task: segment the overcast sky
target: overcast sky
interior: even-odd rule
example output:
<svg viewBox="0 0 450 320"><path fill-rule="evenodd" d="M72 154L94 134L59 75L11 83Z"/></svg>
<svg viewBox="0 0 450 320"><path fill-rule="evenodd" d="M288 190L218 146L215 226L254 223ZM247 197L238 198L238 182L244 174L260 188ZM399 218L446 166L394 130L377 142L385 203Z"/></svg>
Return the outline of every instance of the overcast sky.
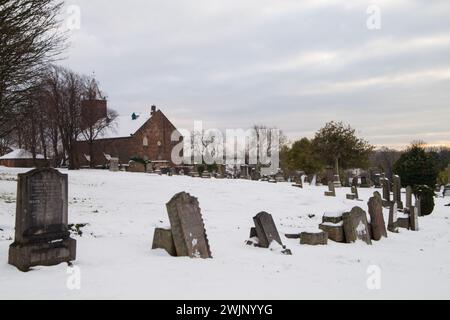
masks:
<svg viewBox="0 0 450 320"><path fill-rule="evenodd" d="M194 120L203 120L205 128L247 128L256 123L276 126L284 131L291 140L304 136L312 137L317 130L330 120L340 120L350 124L364 137L374 144L399 148L418 138L432 144L450 144L450 0L387 0L383 1L317 0L126 0L70 0L67 4L77 5L81 10L81 28L70 33L71 46L62 64L87 75L94 72L108 98L109 106L122 114L149 112L151 104L156 104L178 128L192 128ZM381 30L367 29L367 7L374 4L381 9Z"/></svg>

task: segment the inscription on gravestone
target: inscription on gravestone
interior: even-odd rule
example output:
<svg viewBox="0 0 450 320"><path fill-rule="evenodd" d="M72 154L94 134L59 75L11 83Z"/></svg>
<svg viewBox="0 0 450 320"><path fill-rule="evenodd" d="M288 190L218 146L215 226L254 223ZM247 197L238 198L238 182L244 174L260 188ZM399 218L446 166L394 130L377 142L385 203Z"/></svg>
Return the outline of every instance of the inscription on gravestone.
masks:
<svg viewBox="0 0 450 320"><path fill-rule="evenodd" d="M44 169L36 169L24 174L19 174L18 179L17 196L16 219L15 242L10 246L9 255L9 263L26 272L30 267L40 265L50 266L75 260L76 254L76 240L69 238L68 224L68 176L54 169L46 168Z"/></svg>

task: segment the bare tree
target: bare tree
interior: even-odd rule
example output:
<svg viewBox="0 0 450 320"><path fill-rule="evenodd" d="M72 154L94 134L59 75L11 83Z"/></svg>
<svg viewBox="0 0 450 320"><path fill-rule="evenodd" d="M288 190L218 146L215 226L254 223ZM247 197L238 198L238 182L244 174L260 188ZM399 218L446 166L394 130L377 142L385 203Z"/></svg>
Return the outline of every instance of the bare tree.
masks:
<svg viewBox="0 0 450 320"><path fill-rule="evenodd" d="M29 94L35 84L34 80L40 75L47 62L54 60L64 47L65 34L61 34L58 30L59 22L57 18L63 3L52 0L2 0L0 4L0 139L12 132L17 127L16 117L24 112L23 109L29 107Z"/></svg>

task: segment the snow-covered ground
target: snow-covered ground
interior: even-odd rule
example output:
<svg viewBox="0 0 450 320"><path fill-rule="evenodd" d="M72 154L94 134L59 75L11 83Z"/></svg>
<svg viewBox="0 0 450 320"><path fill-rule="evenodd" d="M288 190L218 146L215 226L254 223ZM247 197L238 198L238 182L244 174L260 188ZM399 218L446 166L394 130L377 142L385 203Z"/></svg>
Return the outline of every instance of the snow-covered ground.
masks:
<svg viewBox="0 0 450 320"><path fill-rule="evenodd" d="M8 247L13 242L16 189L15 176L27 169L11 169L0 167L0 299L82 299L343 299L347 298L364 299L416 298L425 299L450 299L450 207L445 207L450 198L437 198L434 214L419 219L420 232L404 230L370 246L361 243L341 244L330 241L327 246L301 246L298 240L285 239L283 233L297 233L310 229L316 229L324 212L350 209L357 204L367 210L367 201L374 189L359 189L363 203L344 199L349 188L338 189L336 198L324 197L325 187L294 188L288 183L274 184L241 180L224 180L158 176L148 174L84 170L69 173L69 223L87 223L82 236L77 236L77 258L75 265L81 273L81 290L70 290L67 285L69 276L66 263L53 267L37 267L26 274L7 264ZM187 191L199 199L211 248L214 258L208 260L171 257L162 250L151 250L154 227L170 226L165 205L176 192ZM292 250L293 256L286 256L277 252L245 245L254 215L261 211L272 213L285 245ZM376 275L377 268L380 268L381 289L370 290L366 283Z"/></svg>

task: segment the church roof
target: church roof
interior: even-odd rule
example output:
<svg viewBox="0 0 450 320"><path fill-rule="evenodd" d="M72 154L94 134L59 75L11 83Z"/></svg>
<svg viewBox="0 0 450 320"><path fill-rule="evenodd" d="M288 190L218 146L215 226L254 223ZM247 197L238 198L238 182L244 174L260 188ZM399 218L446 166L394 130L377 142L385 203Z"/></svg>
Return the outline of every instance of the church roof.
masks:
<svg viewBox="0 0 450 320"><path fill-rule="evenodd" d="M150 115L145 115L134 113L135 117L131 115L119 115L114 122L111 127L106 129L98 138L101 139L118 138L129 137L136 133L147 121L151 118Z"/></svg>

